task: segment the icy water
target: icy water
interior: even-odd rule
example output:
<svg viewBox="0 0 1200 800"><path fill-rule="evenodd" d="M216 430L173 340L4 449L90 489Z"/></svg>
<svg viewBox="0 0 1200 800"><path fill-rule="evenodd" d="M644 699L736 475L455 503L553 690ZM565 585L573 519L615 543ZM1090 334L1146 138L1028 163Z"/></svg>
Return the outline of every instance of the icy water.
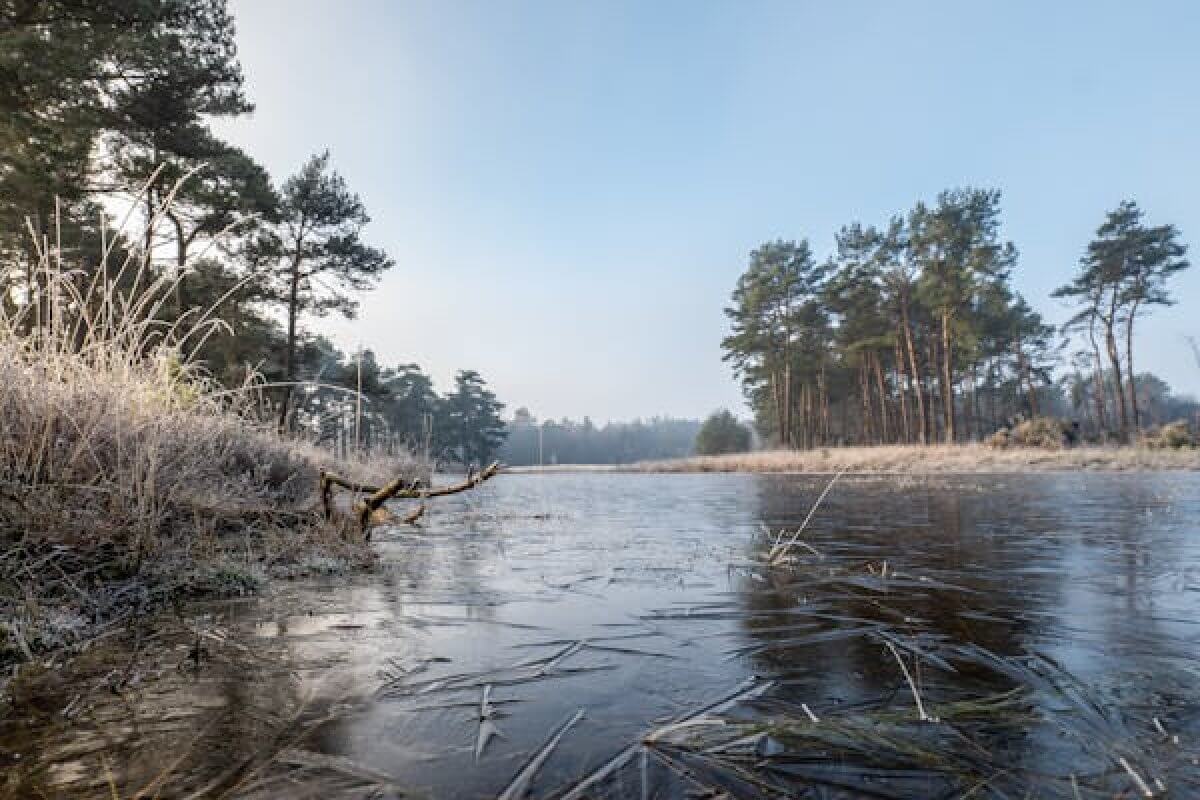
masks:
<svg viewBox="0 0 1200 800"><path fill-rule="evenodd" d="M776 533L798 527L828 479L802 476L586 474L501 475L476 491L432 503L421 528L379 532L382 567L370 574L276 585L268 597L204 606L144 637L129 688L111 691L112 673L130 670L129 643L98 648L68 683L27 698L0 728L0 791L15 797L443 797L1198 797L1200 781L1200 474L1055 474L921 478L842 478L821 506L789 564L767 567L761 561Z"/></svg>

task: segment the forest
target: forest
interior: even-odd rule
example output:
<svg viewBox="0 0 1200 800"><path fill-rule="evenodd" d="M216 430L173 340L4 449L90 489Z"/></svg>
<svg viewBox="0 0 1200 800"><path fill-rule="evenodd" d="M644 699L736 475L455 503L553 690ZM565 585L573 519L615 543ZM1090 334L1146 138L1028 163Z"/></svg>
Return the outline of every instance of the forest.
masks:
<svg viewBox="0 0 1200 800"><path fill-rule="evenodd" d="M38 262L52 247L55 258L74 265L73 289L94 285L101 262L119 263L126 255L147 266L135 283L131 271L121 288L129 298L158 276L171 281L171 296L151 310L162 330L184 329L212 315L221 319L220 330L181 343L180 360L202 363L212 381L232 389L254 384L282 430L345 451L414 449L442 462L483 463L494 453L503 435L499 403L477 371L459 371L454 386L441 395L417 365L380 366L370 350L344 355L312 325L329 314L354 317L360 296L397 265L365 236L371 220L364 203L335 169L331 153L320 150L281 183L274 180L252 155L215 135L211 122L253 112L236 50L234 22L223 0L19 1L3 12L5 47L0 53L0 300L20 319L23 336L50 329L56 299ZM136 218L141 236L119 235Z"/></svg>
<svg viewBox="0 0 1200 800"><path fill-rule="evenodd" d="M501 405L477 371L463 370L444 394L416 364L380 365L371 349L341 354L314 326L327 315L355 316L360 296L397 265L367 237L371 215L323 149L278 182L251 155L214 134L212 122L253 112L234 42L234 22L223 0L144 0L110 3L18 2L5 17L5 48L0 60L0 303L33 311L21 315L24 335L52 325L54 300L36 266L51 244L58 257L75 265L77 285L86 286L107 254L132 254L172 282L171 298L153 310L163 328L186 327L215 312L222 330L181 343L181 359L202 363L213 381L230 388L257 385L279 429L340 450L415 450L442 462L481 463L497 452L507 432L516 438L504 452L515 463L585 460L606 463L683 454L684 423L664 421L591 430L586 422L541 426L542 451L536 462L525 419L504 426ZM1071 418L1092 441L1132 441L1142 428L1192 413L1158 378L1137 372L1134 358L1137 322L1172 301L1170 277L1188 267L1185 245L1175 225L1152 222L1136 203L1124 202L1105 217L1083 252L1076 275L1054 295L1074 309L1068 324L1057 330L1011 284L1020 254L1003 235L999 190L951 189L877 226L853 222L837 232L834 253L820 259L807 240L767 242L755 250L732 295L723 349L742 385L763 441L785 447L977 440L1015 420L1049 415ZM142 218L144 235L109 240L122 213Z"/></svg>
<svg viewBox="0 0 1200 800"><path fill-rule="evenodd" d="M879 227L854 222L837 231L835 253L819 260L807 240L767 242L753 252L726 311L732 332L723 341L724 356L739 377L761 433L778 447L799 448L841 444L946 443L977 440L1018 420L1047 416L1069 417L1088 440L1130 442L1143 427L1195 414L1196 403L1173 397L1163 380L1135 372L1136 323L1157 307L1173 303L1169 278L1189 266L1179 230L1170 224L1151 225L1138 205L1127 201L1106 215L1080 260L1075 276L1053 296L1071 304L1075 314L1061 330L1053 327L1011 284L1019 262L1017 246L1003 237L999 190L967 188L943 191L931 205L921 202Z"/></svg>
<svg viewBox="0 0 1200 800"><path fill-rule="evenodd" d="M518 408L508 426L508 436L500 450L503 462L513 465L601 464L631 464L639 461L685 457L692 454L701 425L699 421L661 417L629 422L608 422L598 427L587 416L580 422L568 419L539 421L525 408Z"/></svg>

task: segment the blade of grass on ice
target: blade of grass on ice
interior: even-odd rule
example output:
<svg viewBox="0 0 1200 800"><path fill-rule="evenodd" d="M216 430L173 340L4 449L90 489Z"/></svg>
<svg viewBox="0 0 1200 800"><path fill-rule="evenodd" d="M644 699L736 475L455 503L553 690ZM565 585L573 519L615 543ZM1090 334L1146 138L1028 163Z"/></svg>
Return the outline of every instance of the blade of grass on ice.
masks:
<svg viewBox="0 0 1200 800"><path fill-rule="evenodd" d="M498 796L498 800L518 800L527 794L533 779L537 772L548 758L564 735L584 716L584 709L580 708L576 713L565 721L551 736L543 746L517 774L503 792Z"/></svg>

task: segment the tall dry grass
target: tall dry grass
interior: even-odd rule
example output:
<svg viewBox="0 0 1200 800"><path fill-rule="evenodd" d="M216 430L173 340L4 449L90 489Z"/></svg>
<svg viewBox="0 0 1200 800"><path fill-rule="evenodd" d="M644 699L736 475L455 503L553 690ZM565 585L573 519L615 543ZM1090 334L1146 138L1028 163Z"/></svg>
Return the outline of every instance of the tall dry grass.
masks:
<svg viewBox="0 0 1200 800"><path fill-rule="evenodd" d="M1200 449L1154 449L1143 447L1082 447L1054 450L1019 447L997 449L975 444L922 446L914 445L839 447L803 451L779 450L645 462L635 465L637 470L657 472L737 472L834 474L840 472L902 474L952 473L1002 473L1062 470L1129 470L1200 469Z"/></svg>
<svg viewBox="0 0 1200 800"><path fill-rule="evenodd" d="M217 590L240 591L274 570L369 559L363 543L348 540L313 511L320 468L327 467L368 482L394 476L399 464L339 463L312 445L279 437L266 420L260 381L232 390L214 384L201 364L189 358L209 336L224 334L218 307L191 310L173 323L162 321L180 276L154 269L119 228L104 235L103 256L93 270L68 263L56 236L35 239L37 258L33 292L0 301L0 657L30 658L37 651L83 637L99 622L114 620L181 593ZM171 202L169 197L148 223L151 235ZM137 231L133 242L146 241L146 231Z"/></svg>

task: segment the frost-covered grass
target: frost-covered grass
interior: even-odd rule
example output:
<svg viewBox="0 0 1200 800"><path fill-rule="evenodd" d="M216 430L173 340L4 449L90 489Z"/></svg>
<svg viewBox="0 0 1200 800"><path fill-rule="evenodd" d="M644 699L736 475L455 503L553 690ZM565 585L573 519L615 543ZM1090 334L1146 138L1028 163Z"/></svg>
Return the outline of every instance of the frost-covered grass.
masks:
<svg viewBox="0 0 1200 800"><path fill-rule="evenodd" d="M853 473L895 473L899 474L1017 472L1039 470L1141 470L1200 469L1200 449L1155 449L1147 447L1109 447L1087 446L1055 450L1020 447L999 449L973 444L960 445L841 447L806 450L773 450L714 456L700 456L674 460L643 462L635 466L639 470L659 472L763 472L836 473L842 471Z"/></svg>
<svg viewBox="0 0 1200 800"><path fill-rule="evenodd" d="M42 242L32 303L9 297L0 306L0 661L25 658L74 641L180 594L238 594L251 591L273 573L296 574L306 564L359 564L370 560L368 547L315 512L320 469L329 468L364 482L380 481L418 467L413 460L338 462L316 446L277 435L263 410L263 396L254 382L232 391L209 380L202 364L187 359L205 337L222 333L218 309L196 310L177 323L164 324L162 310L173 294L174 279L125 254L119 234L113 234L101 264L87 271L71 264L51 245Z"/></svg>

